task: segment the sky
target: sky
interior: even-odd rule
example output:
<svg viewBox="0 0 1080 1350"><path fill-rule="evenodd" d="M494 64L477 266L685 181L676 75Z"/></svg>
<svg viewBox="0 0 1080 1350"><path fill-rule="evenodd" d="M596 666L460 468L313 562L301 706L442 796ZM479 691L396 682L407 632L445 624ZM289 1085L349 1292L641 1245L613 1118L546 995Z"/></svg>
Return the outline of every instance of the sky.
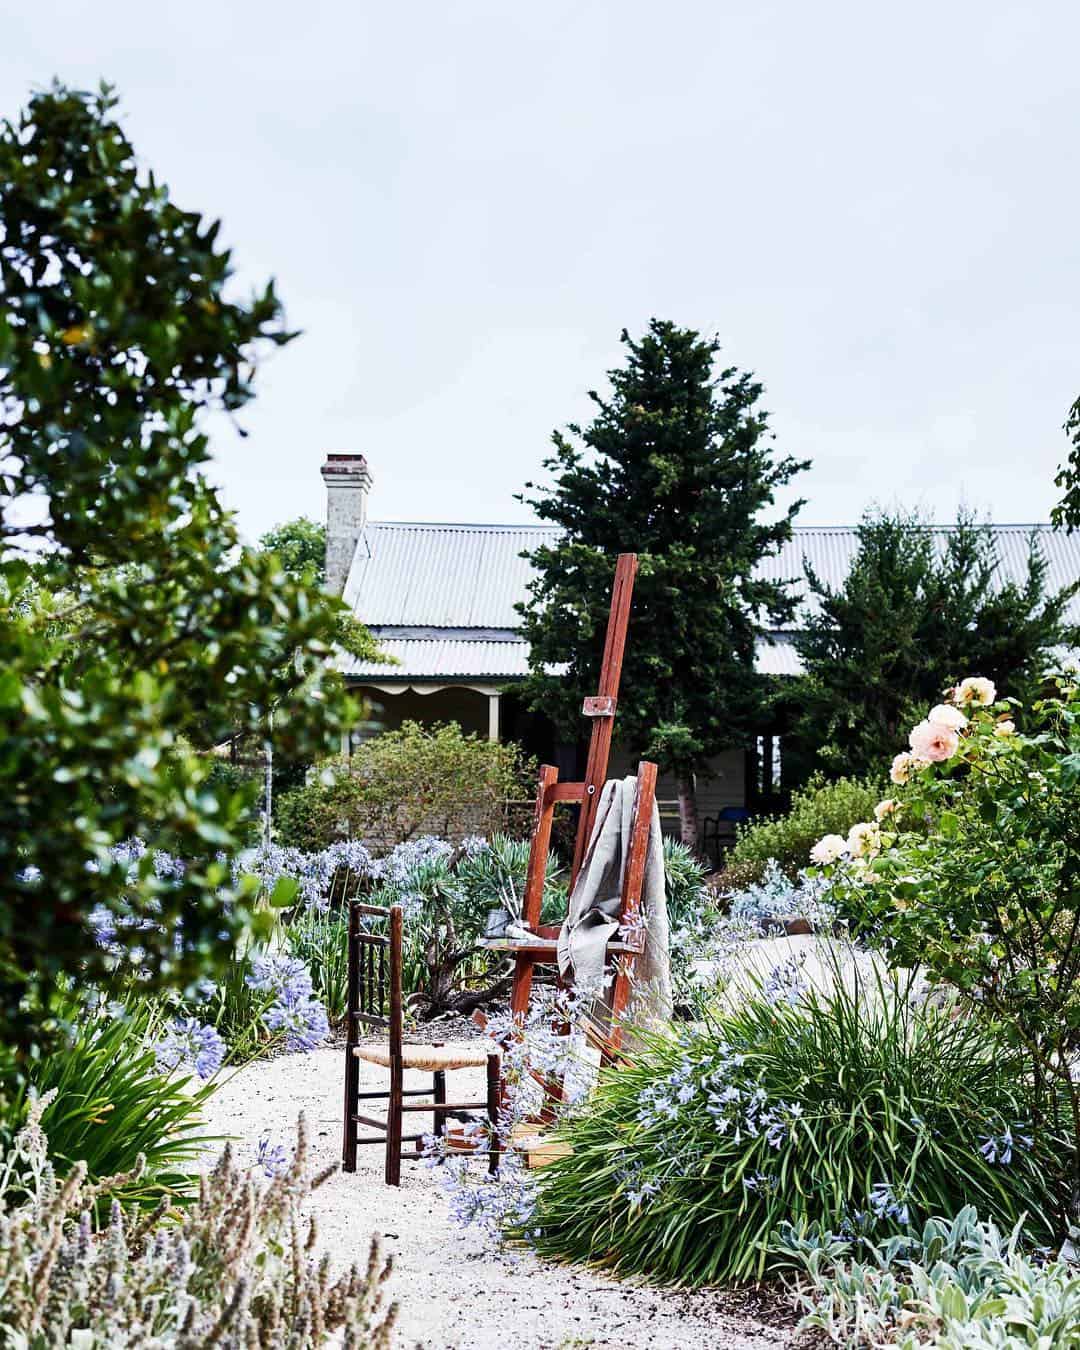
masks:
<svg viewBox="0 0 1080 1350"><path fill-rule="evenodd" d="M232 0L41 0L7 4L0 48L0 115L14 115L37 85L115 83L132 141L182 206L221 219L245 288L274 277L298 339L264 364L240 439L228 424L214 425L214 477L249 538L294 515L324 516L320 464L328 450L363 452L374 476L371 516L389 520L530 521L531 511L513 496L539 475L552 430L588 415L587 393L620 358L619 334L658 316L719 336L726 360L763 380L778 451L813 461L789 494L807 497L802 524L852 523L869 506L905 504L947 522L960 504L1001 522L1045 520L1056 497L1052 476L1068 448L1060 425L1080 387L1080 180L1078 154L1080 7L1065 0L912 0L900 7L855 0L584 0L525 3Z"/></svg>

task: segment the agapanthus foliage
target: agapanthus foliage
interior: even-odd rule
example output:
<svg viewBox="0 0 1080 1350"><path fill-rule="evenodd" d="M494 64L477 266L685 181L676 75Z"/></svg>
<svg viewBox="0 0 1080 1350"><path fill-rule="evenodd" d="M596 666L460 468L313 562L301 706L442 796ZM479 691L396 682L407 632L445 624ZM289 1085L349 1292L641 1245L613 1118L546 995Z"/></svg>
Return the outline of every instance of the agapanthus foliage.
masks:
<svg viewBox="0 0 1080 1350"><path fill-rule="evenodd" d="M1022 731L1016 701L998 698L993 682L979 675L962 680L910 730L907 749L898 747L891 766L892 796L880 804L875 819L858 823L846 837L825 838L817 845L817 860L833 872L833 889L857 924L880 939L891 962L921 965L934 979L949 985L1006 1033L1023 1061L1037 1098L1030 1129L1067 1135L1080 1203L1080 1089L1075 1067L1080 1041L1080 823L1076 810L1080 781L1080 684L1069 674L1048 682L1048 695L1025 712Z"/></svg>
<svg viewBox="0 0 1080 1350"><path fill-rule="evenodd" d="M307 1136L302 1116L295 1151L266 1182L239 1166L229 1147L201 1184L197 1201L179 1215L167 1215L165 1205L150 1213L126 1212L116 1202L99 1232L92 1216L99 1195L134 1178L109 1178L91 1187L80 1163L60 1182L48 1158L48 1139L40 1125L40 1102L7 1157L0 1156L0 1278L5 1332L19 1344L54 1350L79 1344L164 1350L213 1345L225 1350L315 1350L333 1341L350 1350L390 1350L397 1305L387 1305L385 1286L392 1266L373 1239L367 1263L334 1275L328 1255L317 1256L315 1221L301 1217L305 1200L331 1173L310 1174Z"/></svg>
<svg viewBox="0 0 1080 1350"><path fill-rule="evenodd" d="M317 755L333 745L354 711L326 657L337 639L371 651L370 639L342 627L343 608L313 585L288 579L274 555L247 550L200 469L210 456L203 415L215 409L237 416L249 399L259 354L289 340L272 286L248 300L237 298L229 254L217 244L217 225L177 206L162 182L140 168L107 89L95 94L57 87L33 95L21 116L0 126L0 796L0 1008L6 1049L22 1065L44 1036L41 1005L60 976L95 979L110 964L107 954L87 941L86 918L97 906L113 909L125 884L161 926L132 936L118 926L117 942L138 944L146 982L181 986L214 969L248 919L217 853L241 848L249 819L247 796L213 781L214 756L196 753L236 733L265 729L270 710L289 753ZM151 847L132 882L109 848L141 832ZM185 874L163 883L150 861L156 847L186 859Z"/></svg>
<svg viewBox="0 0 1080 1350"><path fill-rule="evenodd" d="M971 1202L1010 1225L1025 1213L1033 1240L1045 1240L1054 1229L1060 1142L1033 1139L1021 1057L981 1023L925 998L911 977L889 977L864 956L851 954L822 994L794 968L784 969L702 1024L667 1033L639 1032L632 1063L603 1073L595 1093L560 1128L572 1151L540 1169L528 1233L541 1255L599 1263L621 1272L692 1285L758 1277L770 1262L777 1225L783 1221L820 1221L830 1232L882 1236ZM1011 1130L1013 1152L988 1157L984 1141L1002 1136Z"/></svg>

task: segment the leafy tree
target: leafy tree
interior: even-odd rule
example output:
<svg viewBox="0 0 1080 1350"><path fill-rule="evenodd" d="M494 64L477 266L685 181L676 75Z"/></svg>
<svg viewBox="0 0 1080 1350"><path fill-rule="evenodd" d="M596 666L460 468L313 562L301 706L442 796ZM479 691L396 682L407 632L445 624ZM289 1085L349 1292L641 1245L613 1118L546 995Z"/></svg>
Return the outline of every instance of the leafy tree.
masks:
<svg viewBox="0 0 1080 1350"><path fill-rule="evenodd" d="M1032 537L1024 582L1003 581L993 531L962 512L949 532L931 530L917 514L868 513L859 526L859 548L843 585L835 590L807 568L808 589L816 601L797 643L807 672L793 694L798 707L794 737L817 750L819 766L832 775L866 776L875 773L905 738L916 707L939 699L945 687L970 670L989 678L1024 699L1042 672L1049 647L1073 643L1075 630L1066 621L1066 610L1080 582L1051 595L1046 588L1047 565Z"/></svg>
<svg viewBox="0 0 1080 1350"><path fill-rule="evenodd" d="M1055 480L1055 485L1063 490L1063 496L1052 512L1052 523L1058 527L1064 526L1071 532L1080 522L1080 397L1070 407L1064 429L1073 444L1066 463L1059 467Z"/></svg>
<svg viewBox="0 0 1080 1350"><path fill-rule="evenodd" d="M325 580L326 529L324 524L316 522L305 516L301 516L274 527L260 537L259 544L262 549L276 554L285 573L298 581L308 575L322 585Z"/></svg>
<svg viewBox="0 0 1080 1350"><path fill-rule="evenodd" d="M622 332L626 365L609 372L611 395L589 394L598 411L589 425L553 435L554 453L543 465L555 474L554 486L526 499L540 517L562 527L562 539L531 554L537 573L522 611L524 632L532 647L527 697L572 735L580 729L581 696L595 690L617 552L638 552L640 565L618 714L621 738L677 776L683 841L695 847L697 839L694 775L719 750L748 743L758 726L764 690L754 671L755 638L765 615L775 624L790 618L796 605L787 583L760 580L755 570L789 538L798 501L776 520L760 519L779 489L807 464L772 455L767 414L758 407L762 385L733 367L715 371L719 343L655 318L641 340ZM566 676L550 675L550 666L566 663Z"/></svg>
<svg viewBox="0 0 1080 1350"><path fill-rule="evenodd" d="M295 753L326 751L351 719L354 707L326 661L339 630L340 607L311 585L290 580L276 557L241 548L234 524L199 470L210 456L200 418L213 407L235 416L252 396L252 377L261 351L289 340L272 286L248 300L234 299L229 254L216 246L218 226L174 204L165 185L140 171L107 87L94 94L56 87L33 96L19 120L0 125L0 646L0 1004L6 1051L21 1065L47 1042L49 990L70 977L89 983L118 964L139 961L146 984L183 986L224 962L233 936L246 926L245 894L216 855L239 847L248 817L249 792L213 781L210 747L237 729L260 730L276 709L278 734ZM88 915L100 904L117 919L117 948L103 951L88 935ZM128 864L116 860L112 847L138 833L153 845L127 889ZM188 860L181 878L155 876L153 846Z"/></svg>

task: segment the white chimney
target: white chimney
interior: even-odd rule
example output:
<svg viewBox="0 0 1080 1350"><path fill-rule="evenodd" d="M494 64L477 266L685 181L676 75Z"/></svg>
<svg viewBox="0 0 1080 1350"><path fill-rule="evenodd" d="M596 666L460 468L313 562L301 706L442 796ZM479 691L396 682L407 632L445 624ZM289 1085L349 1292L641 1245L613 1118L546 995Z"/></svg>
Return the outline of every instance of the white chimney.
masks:
<svg viewBox="0 0 1080 1350"><path fill-rule="evenodd" d="M327 490L326 570L326 589L337 596L343 592L356 548L366 522L368 494L373 481L364 456L356 453L329 453L321 471Z"/></svg>

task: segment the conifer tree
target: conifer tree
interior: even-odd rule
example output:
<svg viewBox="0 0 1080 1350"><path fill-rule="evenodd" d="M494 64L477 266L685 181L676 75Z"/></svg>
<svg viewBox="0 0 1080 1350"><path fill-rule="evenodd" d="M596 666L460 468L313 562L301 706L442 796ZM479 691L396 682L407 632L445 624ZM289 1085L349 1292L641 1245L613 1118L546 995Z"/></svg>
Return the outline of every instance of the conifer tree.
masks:
<svg viewBox="0 0 1080 1350"><path fill-rule="evenodd" d="M618 737L635 752L654 759L678 780L682 839L692 846L698 841L694 777L718 751L747 744L760 726L764 688L754 669L755 639L763 623L783 623L795 610L788 583L758 579L757 566L787 541L800 501L772 519L762 519L778 490L807 465L789 457L775 458L759 381L733 367L717 370L718 341L654 318L640 340L622 332L626 364L609 372L610 394L589 394L597 410L590 425L553 434L554 453L543 462L554 484L524 497L541 518L561 526L562 538L530 554L537 573L521 613L531 652L526 698L570 735L579 735L581 698L596 689L616 554L626 551L639 554L639 567L618 711ZM565 674L550 674L551 666L566 666Z"/></svg>
<svg viewBox="0 0 1080 1350"><path fill-rule="evenodd" d="M1080 582L1051 595L1046 586L1047 565L1033 536L1023 583L1003 580L993 529L963 512L949 531L934 530L917 514L873 512L866 515L858 528L859 546L843 586L833 589L807 567L811 604L798 645L806 672L793 691L799 707L795 738L817 754L817 766L836 777L882 773L890 758L905 745L909 726L959 677L974 673L994 680L1001 693L1028 701L1053 647L1075 644L1075 630L1067 623L1066 610Z"/></svg>

